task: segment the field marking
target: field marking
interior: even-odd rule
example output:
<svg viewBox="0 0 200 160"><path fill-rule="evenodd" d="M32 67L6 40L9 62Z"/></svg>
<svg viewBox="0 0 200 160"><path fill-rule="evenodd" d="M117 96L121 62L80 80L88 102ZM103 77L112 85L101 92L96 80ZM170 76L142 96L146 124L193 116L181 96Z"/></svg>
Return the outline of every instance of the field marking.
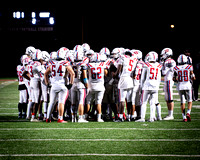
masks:
<svg viewBox="0 0 200 160"><path fill-rule="evenodd" d="M194 142L200 141L200 139L0 139L0 142L7 142L24 141L90 141L88 142L93 141L113 141L118 142L116 141L123 142L192 142L196 141Z"/></svg>
<svg viewBox="0 0 200 160"><path fill-rule="evenodd" d="M3 81L0 85L0 89L4 88L4 87L16 82L17 81L5 81L4 83Z"/></svg>
<svg viewBox="0 0 200 160"><path fill-rule="evenodd" d="M0 105L0 109L9 109L7 110L15 109L19 109L17 108L1 108L1 107Z"/></svg>
<svg viewBox="0 0 200 160"><path fill-rule="evenodd" d="M153 130L166 131L199 131L200 129L200 128L170 128L172 129L166 128L0 128L0 131L10 131L31 130L31 131L36 130L150 130L155 131Z"/></svg>
<svg viewBox="0 0 200 160"><path fill-rule="evenodd" d="M71 157L72 156L106 156L106 157L108 156L113 157L120 156L125 157L123 156L130 157L200 157L200 155L184 155L168 154L101 154L93 153L95 154L87 153L85 154L0 154L0 157L34 157L32 156L37 157L54 157L67 156Z"/></svg>

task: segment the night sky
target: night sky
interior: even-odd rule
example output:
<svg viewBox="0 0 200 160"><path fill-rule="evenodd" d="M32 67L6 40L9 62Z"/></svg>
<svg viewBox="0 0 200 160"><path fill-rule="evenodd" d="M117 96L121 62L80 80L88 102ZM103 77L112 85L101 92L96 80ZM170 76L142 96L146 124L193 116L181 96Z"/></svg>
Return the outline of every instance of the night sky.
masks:
<svg viewBox="0 0 200 160"><path fill-rule="evenodd" d="M90 9L83 6L78 8L74 5L69 6L55 7L16 7L4 8L0 10L0 26L1 48L1 55L2 59L7 59L1 65L1 67L8 65L7 60L9 58L9 71L4 71L0 75L2 77L16 77L16 66L20 63L19 59L25 51L26 47L31 46L50 52L55 51L64 46L72 50L76 44L88 43L94 51L98 52L103 47L107 47L111 50L116 47L122 47L132 49L140 49L143 53L144 57L149 51L155 50L159 55L163 48L168 47L173 49L175 58L185 50L188 48L194 57L200 50L200 45L199 41L200 33L199 15L198 11L194 9L194 12L190 12L186 4L187 8L179 6L169 7L147 7L142 6L139 8L136 6L125 7L118 4L118 6L96 7ZM49 11L55 19L55 25L31 25L31 12ZM53 27L52 31L22 31L18 28L32 28L34 27ZM12 17L13 11L20 11L25 13L24 21L21 21ZM173 29L169 26L172 24L175 26Z"/></svg>

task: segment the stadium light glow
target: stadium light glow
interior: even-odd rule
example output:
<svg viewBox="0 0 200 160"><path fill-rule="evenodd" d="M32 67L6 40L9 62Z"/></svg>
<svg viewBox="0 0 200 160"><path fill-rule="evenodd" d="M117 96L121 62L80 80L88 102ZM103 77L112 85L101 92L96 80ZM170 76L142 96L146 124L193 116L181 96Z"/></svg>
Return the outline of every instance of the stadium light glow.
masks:
<svg viewBox="0 0 200 160"><path fill-rule="evenodd" d="M169 26L173 29L175 27L172 23L172 25Z"/></svg>
<svg viewBox="0 0 200 160"><path fill-rule="evenodd" d="M40 12L39 15L40 18L46 18L50 17L50 12Z"/></svg>

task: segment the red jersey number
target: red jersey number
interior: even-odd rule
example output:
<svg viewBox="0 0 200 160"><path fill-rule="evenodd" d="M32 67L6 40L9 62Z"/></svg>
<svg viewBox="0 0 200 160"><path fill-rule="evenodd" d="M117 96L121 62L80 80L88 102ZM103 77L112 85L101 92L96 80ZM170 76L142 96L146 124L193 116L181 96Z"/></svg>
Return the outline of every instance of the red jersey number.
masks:
<svg viewBox="0 0 200 160"><path fill-rule="evenodd" d="M158 70L158 68L154 69L156 68L150 68L150 72L151 76L149 77L152 81L153 79L157 80Z"/></svg>
<svg viewBox="0 0 200 160"><path fill-rule="evenodd" d="M91 73L92 79L100 79L103 77L100 75L102 72L102 71L101 67L96 67L98 68L91 68Z"/></svg>
<svg viewBox="0 0 200 160"><path fill-rule="evenodd" d="M52 69L51 67L52 71L52 76L55 77L57 72L58 73L59 74L57 75L62 77L63 76L62 65L59 65L58 70L56 72L56 65L52 65Z"/></svg>

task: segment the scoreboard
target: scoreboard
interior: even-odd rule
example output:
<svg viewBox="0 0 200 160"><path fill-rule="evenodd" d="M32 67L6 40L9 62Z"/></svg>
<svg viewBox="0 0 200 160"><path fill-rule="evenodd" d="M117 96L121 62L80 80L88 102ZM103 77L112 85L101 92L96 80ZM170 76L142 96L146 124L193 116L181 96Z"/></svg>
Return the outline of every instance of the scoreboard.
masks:
<svg viewBox="0 0 200 160"><path fill-rule="evenodd" d="M56 25L55 15L53 12L47 11L21 11L17 10L15 11L9 12L8 17L8 21L7 26L9 31L53 31L54 29L55 23Z"/></svg>

